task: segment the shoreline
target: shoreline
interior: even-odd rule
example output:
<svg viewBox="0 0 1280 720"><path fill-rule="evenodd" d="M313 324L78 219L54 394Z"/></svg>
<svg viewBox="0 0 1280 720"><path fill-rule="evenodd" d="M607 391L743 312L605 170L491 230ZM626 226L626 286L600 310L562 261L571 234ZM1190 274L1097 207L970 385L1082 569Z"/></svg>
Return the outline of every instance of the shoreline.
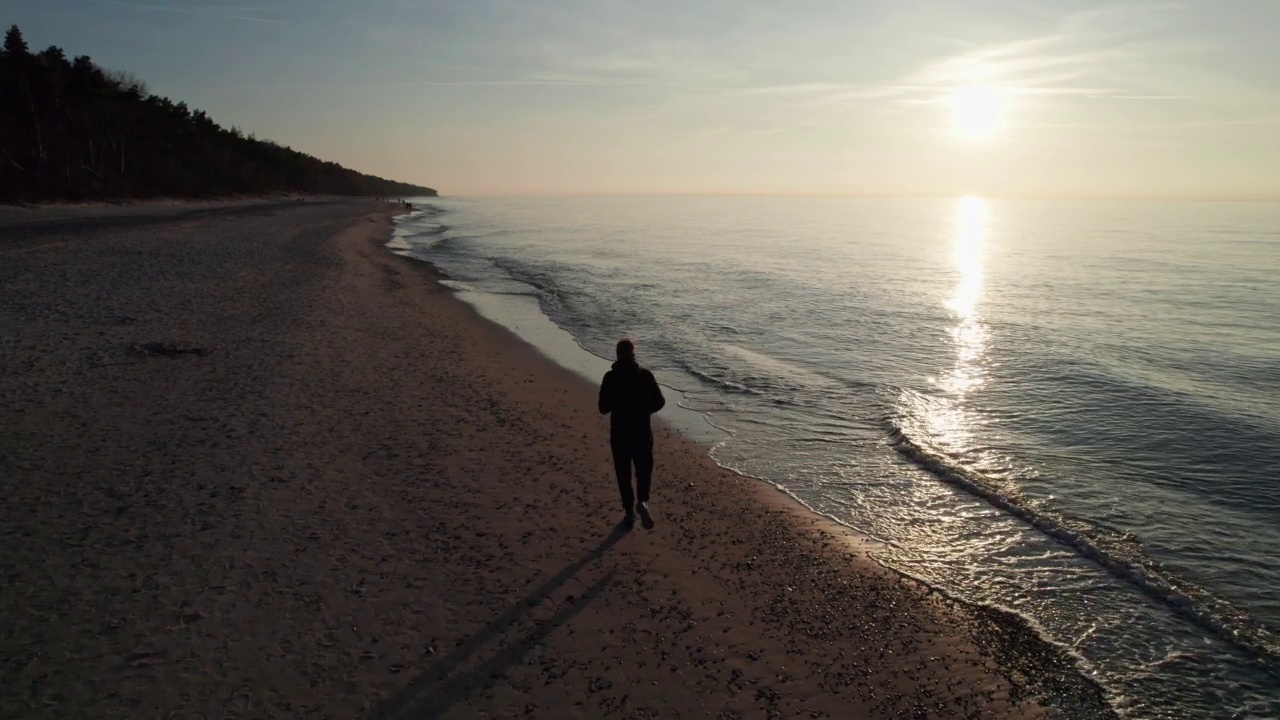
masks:
<svg viewBox="0 0 1280 720"><path fill-rule="evenodd" d="M7 331L0 393L10 404L0 441L0 528L5 661L0 713L6 717L217 715L374 717L477 717L481 712L539 717L1114 717L1097 686L1078 673L1069 656L1000 616L962 605L869 560L859 535L715 464L702 447L661 427L654 495L657 530L621 533L605 423L595 411L593 387L464 304L420 261L393 257L386 248L394 208L368 201L337 200L193 215L160 215L30 230L0 272L0 329ZM144 351L158 341L174 353Z"/></svg>
<svg viewBox="0 0 1280 720"><path fill-rule="evenodd" d="M757 477L720 463L713 455L714 448L728 433L701 413L681 407L684 412L698 416L719 435L710 437L687 421L672 423L662 412L654 419L681 440L695 445L716 468L752 485L753 499L765 506L791 515L798 526L841 537L848 552L873 563L896 576L901 582L919 585L974 614L983 616L1000 629L992 638L1018 637L1017 644L1041 645L1042 660L1049 659L1056 666L1052 672L1069 672L1096 690L1106 708L1098 714L1080 717L1115 717L1107 688L1097 680L1085 674L1086 661L1066 647L1050 639L1027 617L1013 610L969 600L879 559L868 552L869 546L886 542L862 530L809 506L798 496L768 478ZM586 369L590 364L568 357L564 348L556 346L566 340L582 355L598 360L602 371L608 367L610 361L587 350L578 339L543 313L535 298L530 297L541 322L555 330L537 329L522 332L519 322L529 322L528 313L511 309L513 299L478 290L462 289L448 285L449 275L430 260L412 255L393 235L384 246L388 254L426 268L429 281L439 284L472 310L480 321L491 323L516 336L535 354L577 375L588 389L594 391L593 378ZM1018 658L1018 652L1010 647L1003 651L1003 660L1020 665L1020 672L1031 674L1047 671L1033 666L1039 661L1026 656ZM1071 667L1063 667L1063 660Z"/></svg>

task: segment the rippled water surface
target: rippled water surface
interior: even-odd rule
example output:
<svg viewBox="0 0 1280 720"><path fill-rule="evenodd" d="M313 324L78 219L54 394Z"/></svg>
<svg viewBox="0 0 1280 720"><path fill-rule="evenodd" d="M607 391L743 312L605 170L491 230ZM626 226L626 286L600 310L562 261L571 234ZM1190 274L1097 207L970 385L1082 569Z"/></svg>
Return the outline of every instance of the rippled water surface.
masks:
<svg viewBox="0 0 1280 720"><path fill-rule="evenodd" d="M1020 611L1052 639L1074 649L1125 714L1137 718L1280 718L1280 204L777 198L593 198L589 199L431 199L427 210L400 220L397 248L441 266L463 289L535 296L549 316L595 354L608 355L618 336L630 335L661 381L683 393L682 403L731 433L712 453L724 465L777 483L815 508L887 542L881 561L971 600Z"/></svg>

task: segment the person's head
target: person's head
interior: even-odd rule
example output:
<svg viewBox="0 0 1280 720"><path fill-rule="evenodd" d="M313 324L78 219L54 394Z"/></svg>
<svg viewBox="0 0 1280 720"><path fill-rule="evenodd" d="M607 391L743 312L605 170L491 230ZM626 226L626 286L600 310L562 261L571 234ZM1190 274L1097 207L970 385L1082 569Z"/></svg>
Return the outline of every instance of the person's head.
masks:
<svg viewBox="0 0 1280 720"><path fill-rule="evenodd" d="M635 346L632 340L628 338L623 338L616 344L616 355L618 360L627 360L634 359L635 353Z"/></svg>

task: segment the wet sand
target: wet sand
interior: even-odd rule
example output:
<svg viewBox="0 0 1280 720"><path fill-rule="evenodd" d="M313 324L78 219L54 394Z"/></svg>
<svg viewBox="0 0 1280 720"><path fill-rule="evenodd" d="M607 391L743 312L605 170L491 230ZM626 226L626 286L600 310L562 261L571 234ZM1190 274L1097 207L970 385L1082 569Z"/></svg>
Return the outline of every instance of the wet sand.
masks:
<svg viewBox="0 0 1280 720"><path fill-rule="evenodd" d="M430 266L393 256L384 249L392 206L365 201L237 203L190 209L138 207L95 220L90 209L46 221L30 214L0 218L0 583L0 717L665 718L959 718L1108 717L1096 687L1077 675L1067 657L1006 614L961 605L874 564L857 536L798 507L776 490L717 468L698 446L660 429L654 490L657 529L623 532L607 446L607 422L595 413L595 389L471 310L438 283Z"/></svg>

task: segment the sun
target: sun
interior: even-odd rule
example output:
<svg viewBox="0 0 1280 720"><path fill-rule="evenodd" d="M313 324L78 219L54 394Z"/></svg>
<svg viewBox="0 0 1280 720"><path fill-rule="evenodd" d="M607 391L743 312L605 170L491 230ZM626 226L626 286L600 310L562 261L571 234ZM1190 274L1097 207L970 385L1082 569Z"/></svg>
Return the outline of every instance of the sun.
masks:
<svg viewBox="0 0 1280 720"><path fill-rule="evenodd" d="M967 140L980 140L990 137L1003 127L1005 116L1009 103L1009 93L999 88L987 86L973 86L959 88L945 99L951 110L953 131L960 137Z"/></svg>

